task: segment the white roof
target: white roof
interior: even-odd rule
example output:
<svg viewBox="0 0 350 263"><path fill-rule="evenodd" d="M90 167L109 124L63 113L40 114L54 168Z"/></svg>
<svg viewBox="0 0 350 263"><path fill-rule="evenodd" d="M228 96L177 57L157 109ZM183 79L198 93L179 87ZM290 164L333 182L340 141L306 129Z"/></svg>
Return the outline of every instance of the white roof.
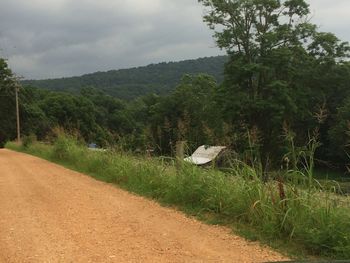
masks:
<svg viewBox="0 0 350 263"><path fill-rule="evenodd" d="M226 147L224 146L208 146L202 145L189 157L188 157L183 160L197 165L203 165L208 163L214 160Z"/></svg>

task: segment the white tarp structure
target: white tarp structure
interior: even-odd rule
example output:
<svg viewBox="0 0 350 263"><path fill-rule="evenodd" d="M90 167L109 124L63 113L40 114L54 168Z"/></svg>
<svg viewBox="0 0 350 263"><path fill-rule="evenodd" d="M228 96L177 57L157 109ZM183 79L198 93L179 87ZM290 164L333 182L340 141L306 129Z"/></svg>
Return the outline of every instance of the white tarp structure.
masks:
<svg viewBox="0 0 350 263"><path fill-rule="evenodd" d="M203 145L198 148L191 156L184 159L184 161L189 162L196 165L204 165L209 163L216 159L222 151L223 151L227 148L224 146L207 146Z"/></svg>

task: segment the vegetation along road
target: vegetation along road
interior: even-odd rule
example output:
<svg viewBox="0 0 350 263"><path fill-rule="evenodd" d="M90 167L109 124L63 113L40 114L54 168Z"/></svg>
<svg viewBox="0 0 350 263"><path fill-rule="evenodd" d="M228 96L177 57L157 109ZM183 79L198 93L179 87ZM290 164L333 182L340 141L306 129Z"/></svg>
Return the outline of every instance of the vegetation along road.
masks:
<svg viewBox="0 0 350 263"><path fill-rule="evenodd" d="M135 196L115 187L32 156L0 149L0 262L258 262L284 260L283 256L257 244L248 242L239 237L231 235L226 228L205 225L174 210L162 207L151 201Z"/></svg>

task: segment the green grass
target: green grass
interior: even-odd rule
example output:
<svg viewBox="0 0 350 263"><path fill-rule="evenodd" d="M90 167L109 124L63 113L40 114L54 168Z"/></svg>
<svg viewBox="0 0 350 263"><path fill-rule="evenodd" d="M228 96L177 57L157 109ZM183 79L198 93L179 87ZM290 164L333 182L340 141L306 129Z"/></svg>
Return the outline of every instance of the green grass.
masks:
<svg viewBox="0 0 350 263"><path fill-rule="evenodd" d="M234 232L253 240L258 240L273 247L292 253L301 257L312 256L339 259L350 259L350 209L348 199L339 197L332 193L315 188L304 190L298 186L287 183L282 185L274 181L265 184L258 178L257 173L253 168L241 162L237 162L229 173L225 173L212 169L203 169L184 163L178 166L171 162L164 162L158 159L150 159L132 156L124 153L108 151L104 152L93 152L81 145L73 138L61 135L52 146L39 143L33 143L24 147L9 143L5 147L15 150L23 151L49 160L90 175L99 180L116 184L127 190L156 200L163 204L173 206L208 223L230 226Z"/></svg>
<svg viewBox="0 0 350 263"><path fill-rule="evenodd" d="M337 193L350 195L350 176L349 174L344 172L324 169L317 169L315 172L315 179L316 179L323 185L333 186L336 189Z"/></svg>

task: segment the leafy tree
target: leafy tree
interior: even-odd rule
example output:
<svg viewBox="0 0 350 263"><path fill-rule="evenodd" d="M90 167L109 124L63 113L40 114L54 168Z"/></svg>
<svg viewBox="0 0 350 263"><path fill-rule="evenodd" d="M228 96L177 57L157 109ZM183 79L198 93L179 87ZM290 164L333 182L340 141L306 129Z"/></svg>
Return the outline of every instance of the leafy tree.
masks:
<svg viewBox="0 0 350 263"><path fill-rule="evenodd" d="M218 96L223 109L223 114L226 121L237 127L245 127L245 129L257 129L260 135L261 153L266 161L270 156L277 162L283 153L281 132L283 123L290 123L293 128L308 123L307 127L303 126L300 132L306 134L305 130L317 124L312 121L314 107L321 103L320 90L310 78L323 68L327 70L332 66L338 70L339 64L349 51L348 44L340 41L333 34L317 32L316 26L308 22L309 6L304 0L199 0L208 9L204 19L212 29L216 30L215 37L220 48L226 49L230 57L226 67L224 84L220 88ZM313 100L312 96L318 93L317 99ZM323 97L327 97L329 93L325 92Z"/></svg>
<svg viewBox="0 0 350 263"><path fill-rule="evenodd" d="M13 73L9 68L6 61L0 57L0 147L2 147L6 141L15 137L16 133L16 122L15 107L14 90Z"/></svg>
<svg viewBox="0 0 350 263"><path fill-rule="evenodd" d="M349 157L350 151L349 147L350 145L350 97L348 97L342 106L338 108L334 124L329 130L329 134L330 143L328 146L329 153L330 153L328 157L332 158L334 162L339 163L348 164Z"/></svg>
<svg viewBox="0 0 350 263"><path fill-rule="evenodd" d="M169 153L173 151L177 140L186 140L191 150L203 144L210 144L214 142L216 136L214 135L222 124L221 119L218 113L215 101L213 99L217 85L215 79L207 75L199 75L194 76L185 75L176 89L171 95L155 101L150 111L151 117L150 121L153 140L162 153Z"/></svg>

